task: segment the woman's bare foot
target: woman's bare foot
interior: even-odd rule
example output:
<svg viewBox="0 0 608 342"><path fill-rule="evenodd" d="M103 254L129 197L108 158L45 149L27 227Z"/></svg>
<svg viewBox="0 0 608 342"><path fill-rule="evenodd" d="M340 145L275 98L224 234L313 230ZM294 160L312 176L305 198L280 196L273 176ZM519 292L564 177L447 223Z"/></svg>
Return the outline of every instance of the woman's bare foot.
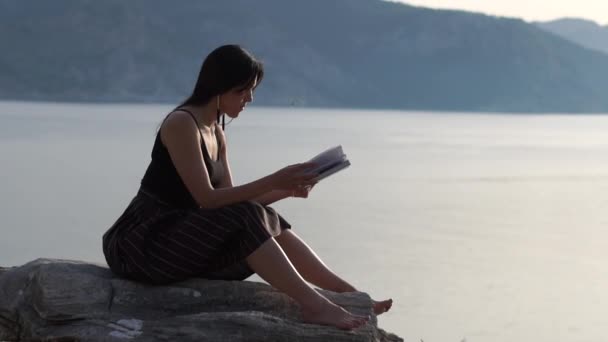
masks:
<svg viewBox="0 0 608 342"><path fill-rule="evenodd" d="M390 299L382 301L377 301L372 299L372 304L373 310L376 315L379 315L385 312L389 311L392 306L393 301ZM352 286L347 283L343 283L336 286L334 291L340 293L353 292L358 291Z"/></svg>
<svg viewBox="0 0 608 342"><path fill-rule="evenodd" d="M347 330L355 329L367 323L369 317L360 316L352 314L340 307L328 301L329 302L324 303L321 308L302 308L302 318L304 322L308 323L332 326L340 329Z"/></svg>
<svg viewBox="0 0 608 342"><path fill-rule="evenodd" d="M379 315L385 312L389 311L392 306L392 299L387 299L389 300L379 301L372 300L373 304L373 310L376 315Z"/></svg>

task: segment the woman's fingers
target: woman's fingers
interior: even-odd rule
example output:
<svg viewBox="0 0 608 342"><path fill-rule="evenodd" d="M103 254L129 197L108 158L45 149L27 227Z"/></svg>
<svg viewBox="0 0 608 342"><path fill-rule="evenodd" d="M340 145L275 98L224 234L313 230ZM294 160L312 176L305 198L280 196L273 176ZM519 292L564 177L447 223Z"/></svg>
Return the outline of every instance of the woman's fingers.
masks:
<svg viewBox="0 0 608 342"><path fill-rule="evenodd" d="M304 187L307 186L311 186L316 183L316 180L317 174L306 173L308 174L306 174L301 175L298 179L298 184L296 184L296 185Z"/></svg>
<svg viewBox="0 0 608 342"><path fill-rule="evenodd" d="M276 187L282 189L293 189L297 187L309 186L314 185L317 181L314 179L319 175L311 170L315 167L315 163L307 162L303 163L290 165L276 172L274 175Z"/></svg>
<svg viewBox="0 0 608 342"><path fill-rule="evenodd" d="M311 185L315 183L314 179L319 175L314 172L310 172L310 168L314 167L314 163L303 163L301 164L296 164L292 170L294 171L294 180L296 181L296 185L300 186L304 186Z"/></svg>
<svg viewBox="0 0 608 342"><path fill-rule="evenodd" d="M309 194L310 190L310 186L300 186L293 190L292 193L292 197L307 198Z"/></svg>

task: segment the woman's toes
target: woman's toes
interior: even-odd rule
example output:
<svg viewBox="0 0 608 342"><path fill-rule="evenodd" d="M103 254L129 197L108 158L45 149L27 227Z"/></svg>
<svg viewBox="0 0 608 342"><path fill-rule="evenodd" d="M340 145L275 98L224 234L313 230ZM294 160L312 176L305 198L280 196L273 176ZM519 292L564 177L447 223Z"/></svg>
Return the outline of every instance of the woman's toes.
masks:
<svg viewBox="0 0 608 342"><path fill-rule="evenodd" d="M378 315L388 311L392 306L392 299L387 299L389 300L379 301L373 301L373 309L375 314Z"/></svg>

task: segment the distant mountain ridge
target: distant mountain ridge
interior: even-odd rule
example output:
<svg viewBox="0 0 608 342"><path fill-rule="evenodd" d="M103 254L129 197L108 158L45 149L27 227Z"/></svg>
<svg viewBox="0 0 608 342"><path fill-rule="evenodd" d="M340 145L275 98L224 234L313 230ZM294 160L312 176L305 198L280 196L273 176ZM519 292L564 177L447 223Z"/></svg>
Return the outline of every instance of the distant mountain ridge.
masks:
<svg viewBox="0 0 608 342"><path fill-rule="evenodd" d="M541 28L588 48L597 50L608 54L608 25L602 26L593 21L583 19L571 18L565 18L546 22L537 22L536 24Z"/></svg>
<svg viewBox="0 0 608 342"><path fill-rule="evenodd" d="M488 16L460 11L434 10L378 0L256 0L254 6L250 0L203 1L183 0L178 3L156 0L105 0L101 2L90 0L24 0L18 1L0 0L0 94L1 99L110 102L176 102L186 97L192 89L202 60L213 48L226 43L241 43L264 61L268 74L254 97L257 105L379 108L468 111L540 112L608 112L608 55L588 50L521 20Z"/></svg>

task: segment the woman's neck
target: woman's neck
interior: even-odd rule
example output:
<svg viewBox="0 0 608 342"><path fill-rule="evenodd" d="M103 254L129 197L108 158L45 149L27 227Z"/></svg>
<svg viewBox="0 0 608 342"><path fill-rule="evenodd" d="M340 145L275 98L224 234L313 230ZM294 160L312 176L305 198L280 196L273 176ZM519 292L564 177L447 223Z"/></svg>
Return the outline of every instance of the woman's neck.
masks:
<svg viewBox="0 0 608 342"><path fill-rule="evenodd" d="M217 109L214 101L210 101L208 104L200 106L189 106L193 113L196 117L200 125L205 127L199 127L202 128L210 128L214 127L215 123L217 123Z"/></svg>

